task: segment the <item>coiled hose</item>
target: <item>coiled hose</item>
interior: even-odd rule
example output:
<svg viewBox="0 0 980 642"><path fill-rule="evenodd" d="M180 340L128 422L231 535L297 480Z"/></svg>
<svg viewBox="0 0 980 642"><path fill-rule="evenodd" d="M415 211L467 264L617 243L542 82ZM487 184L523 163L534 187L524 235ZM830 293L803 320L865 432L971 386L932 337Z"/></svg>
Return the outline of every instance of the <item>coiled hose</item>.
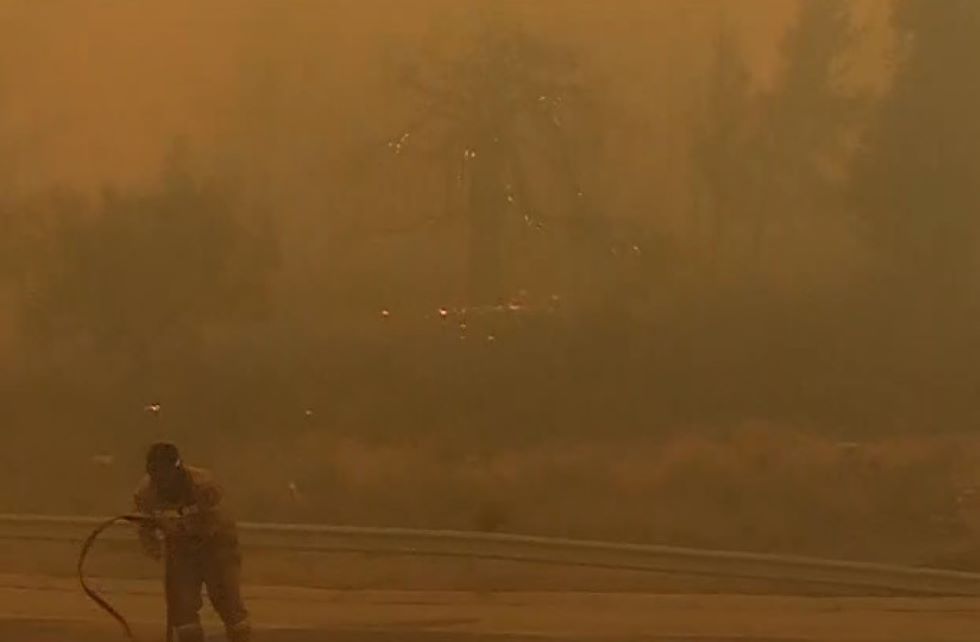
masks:
<svg viewBox="0 0 980 642"><path fill-rule="evenodd" d="M137 641L128 622L123 615L119 612L92 588L88 584L85 577L84 566L87 557L94 543L103 532L112 526L119 523L129 523L141 526L157 525L158 521L152 517L140 514L124 514L109 519L98 525L84 541L78 558L77 569L78 578L83 591L86 595L119 624L127 640L133 642ZM169 587L165 582L167 597L167 640L170 642L172 634L172 629L170 621L170 594Z"/></svg>

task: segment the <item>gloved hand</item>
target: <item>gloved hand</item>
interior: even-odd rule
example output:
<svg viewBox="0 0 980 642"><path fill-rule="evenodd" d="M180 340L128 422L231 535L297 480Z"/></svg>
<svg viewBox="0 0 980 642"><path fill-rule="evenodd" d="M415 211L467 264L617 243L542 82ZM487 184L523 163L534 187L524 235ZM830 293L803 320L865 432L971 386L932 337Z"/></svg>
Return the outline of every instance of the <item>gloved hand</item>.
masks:
<svg viewBox="0 0 980 642"><path fill-rule="evenodd" d="M163 535L165 539L169 539L185 535L187 531L186 525L181 517L160 517L157 522L157 528Z"/></svg>

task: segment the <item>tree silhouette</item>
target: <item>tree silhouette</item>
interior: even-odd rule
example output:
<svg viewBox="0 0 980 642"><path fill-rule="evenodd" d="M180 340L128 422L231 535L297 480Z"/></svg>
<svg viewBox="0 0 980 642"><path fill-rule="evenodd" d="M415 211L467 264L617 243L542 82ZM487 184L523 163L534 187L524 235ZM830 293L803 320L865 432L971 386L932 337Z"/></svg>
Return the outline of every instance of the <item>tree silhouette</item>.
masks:
<svg viewBox="0 0 980 642"><path fill-rule="evenodd" d="M515 229L563 229L576 244L593 244L606 232L582 177L587 159L595 152L594 114L579 64L569 52L535 38L493 11L480 13L476 35L466 47L447 56L436 54L402 63L396 82L419 112L407 127L384 143L391 163L424 161L443 177L440 199L433 190L425 196L433 200L425 208L444 207L448 217L460 211L467 230L467 274L469 297L473 303L497 303L509 294L503 271L508 234ZM554 215L541 206L544 199L561 201L562 215Z"/></svg>
<svg viewBox="0 0 980 642"><path fill-rule="evenodd" d="M97 210L86 215L69 202L53 241L59 260L49 272L31 309L35 330L50 339L85 338L106 354L123 353L141 368L182 342L191 341L204 326L252 319L265 312L266 280L277 258L274 241L265 228L251 229L244 224L233 198L225 188L193 178L178 154L173 156L158 187L143 193L118 193L107 189Z"/></svg>
<svg viewBox="0 0 980 642"><path fill-rule="evenodd" d="M839 87L847 56L856 36L850 17L850 8L845 0L826 0L821 2L802 3L800 17L785 39L782 48L785 66L774 91L766 97L766 121L773 156L771 164L782 171L795 192L814 196L827 189L825 184L833 171L829 166L836 164L838 175L847 135L853 133L861 100L843 92Z"/></svg>
<svg viewBox="0 0 980 642"><path fill-rule="evenodd" d="M755 254L759 253L766 227L794 225L816 222L806 217L824 217L842 212L844 178L851 162L850 143L854 138L864 112L865 101L861 95L846 93L841 87L843 74L847 67L848 57L857 35L851 20L851 8L846 0L825 0L801 3L799 17L782 42L783 68L773 89L761 97L762 121L758 131L760 162L758 186L763 196L755 234Z"/></svg>
<svg viewBox="0 0 980 642"><path fill-rule="evenodd" d="M702 222L711 264L717 267L722 258L733 229L747 208L747 159L752 141L752 100L749 75L734 35L728 28L723 26L717 34L704 97L704 104L699 126L695 131L695 139L692 152L695 172L694 193L696 211Z"/></svg>
<svg viewBox="0 0 980 642"><path fill-rule="evenodd" d="M894 6L893 21L900 45L892 90L881 102L859 158L853 181L854 195L863 217L865 234L879 252L895 286L921 293L962 291L976 256L978 213L980 209L980 154L976 153L980 135L980 75L974 73L968 61L980 59L980 4L970 0L901 0Z"/></svg>
<svg viewBox="0 0 980 642"><path fill-rule="evenodd" d="M761 270L768 232L776 228L801 224L805 214L823 215L840 210L841 183L848 159L847 144L857 125L861 101L842 92L839 85L842 68L854 36L848 4L841 0L802 3L799 17L782 42L783 66L771 89L754 92L734 36L724 27L718 34L706 92L706 105L693 152L698 180L695 195L702 215L709 221L708 236L713 259L743 257L750 263L740 267Z"/></svg>

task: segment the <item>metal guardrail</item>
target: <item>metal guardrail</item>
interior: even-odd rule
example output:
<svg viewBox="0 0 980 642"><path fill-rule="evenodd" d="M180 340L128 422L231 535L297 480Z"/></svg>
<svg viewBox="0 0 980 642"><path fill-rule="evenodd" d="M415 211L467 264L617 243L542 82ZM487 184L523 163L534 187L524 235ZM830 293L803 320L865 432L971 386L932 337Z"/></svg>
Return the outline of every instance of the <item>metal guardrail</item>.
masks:
<svg viewBox="0 0 980 642"><path fill-rule="evenodd" d="M257 523L239 523L243 545L254 550L315 553L358 553L382 555L484 559L708 577L777 582L824 587L831 593L835 589L854 589L914 595L957 596L980 596L980 574L800 557L563 539L515 535L389 528ZM0 540L80 543L103 518L0 514ZM134 541L132 530L122 527L108 531L103 539L113 542Z"/></svg>

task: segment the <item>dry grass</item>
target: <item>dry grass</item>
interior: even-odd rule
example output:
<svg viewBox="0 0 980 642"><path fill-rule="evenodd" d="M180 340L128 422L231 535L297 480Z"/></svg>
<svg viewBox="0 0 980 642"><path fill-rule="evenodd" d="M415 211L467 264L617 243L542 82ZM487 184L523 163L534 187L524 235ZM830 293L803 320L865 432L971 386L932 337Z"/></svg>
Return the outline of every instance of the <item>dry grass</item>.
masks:
<svg viewBox="0 0 980 642"><path fill-rule="evenodd" d="M970 437L894 438L854 444L784 427L757 425L725 431L692 430L657 439L601 439L480 448L443 438L412 442L373 442L315 432L261 442L239 443L202 460L217 470L241 516L249 519L505 531L560 536L815 555L855 559L972 567L970 517L980 513L957 501L964 489L974 485L980 441ZM94 461L61 448L37 456L60 459L45 467L25 449L0 471L0 511L105 513L127 506L138 472L138 461Z"/></svg>
<svg viewBox="0 0 980 642"><path fill-rule="evenodd" d="M378 444L310 435L285 443L256 445L215 463L238 497L243 514L267 519L511 531L540 534L936 564L968 542L957 497L972 484L977 442L969 439L901 438L859 444L838 442L815 435L754 425L711 437L696 434L648 441L598 441L480 451L443 443Z"/></svg>

